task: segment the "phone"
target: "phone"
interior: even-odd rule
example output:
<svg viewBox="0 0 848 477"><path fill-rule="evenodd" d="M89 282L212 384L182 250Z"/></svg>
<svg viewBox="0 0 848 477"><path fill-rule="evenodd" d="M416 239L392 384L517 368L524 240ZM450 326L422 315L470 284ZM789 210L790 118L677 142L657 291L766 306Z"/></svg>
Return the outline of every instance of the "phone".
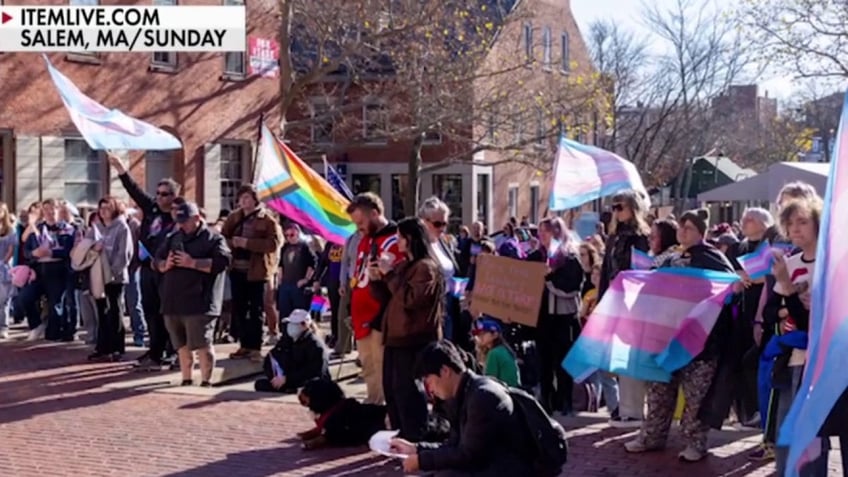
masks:
<svg viewBox="0 0 848 477"><path fill-rule="evenodd" d="M183 242L182 241L178 241L173 244L172 252L183 252L185 251Z"/></svg>
<svg viewBox="0 0 848 477"><path fill-rule="evenodd" d="M376 240L372 240L370 246L370 251L369 262L373 262L377 260L378 258L379 253L379 249L378 244Z"/></svg>

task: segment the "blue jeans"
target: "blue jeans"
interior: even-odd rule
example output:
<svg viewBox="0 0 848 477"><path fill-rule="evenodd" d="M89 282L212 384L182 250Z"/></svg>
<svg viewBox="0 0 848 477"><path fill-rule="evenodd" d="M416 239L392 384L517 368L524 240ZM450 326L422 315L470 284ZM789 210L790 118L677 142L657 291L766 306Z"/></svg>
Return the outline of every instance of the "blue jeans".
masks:
<svg viewBox="0 0 848 477"><path fill-rule="evenodd" d="M9 324L10 304L15 287L9 282L5 283L0 283L0 331L8 329Z"/></svg>
<svg viewBox="0 0 848 477"><path fill-rule="evenodd" d="M27 284L20 289L16 297L17 302L15 310L25 316L30 330L34 330L42 324L41 313L41 301L42 289L40 284L37 280Z"/></svg>
<svg viewBox="0 0 848 477"><path fill-rule="evenodd" d="M604 371L597 371L589 377L588 381L593 387L598 398L598 405L600 408L600 398L604 398L607 409L611 413L617 410L619 402L619 394L618 383L612 375Z"/></svg>
<svg viewBox="0 0 848 477"><path fill-rule="evenodd" d="M310 306L305 291L295 285L287 284L282 284L278 287L277 298L277 305L280 321L286 318L296 309L300 309L309 311Z"/></svg>
<svg viewBox="0 0 848 477"><path fill-rule="evenodd" d="M134 341L140 341L144 339L146 329L143 309L141 299L140 276L140 269L129 272L129 281L125 288L125 305L130 317L131 328L133 333L133 337Z"/></svg>

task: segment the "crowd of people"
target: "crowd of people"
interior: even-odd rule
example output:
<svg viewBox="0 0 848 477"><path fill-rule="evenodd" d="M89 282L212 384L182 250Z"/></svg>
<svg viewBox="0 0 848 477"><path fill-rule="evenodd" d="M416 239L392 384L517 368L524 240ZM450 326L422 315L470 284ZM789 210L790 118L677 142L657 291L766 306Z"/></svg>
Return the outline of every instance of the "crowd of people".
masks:
<svg viewBox="0 0 848 477"><path fill-rule="evenodd" d="M216 340L235 340L239 347L229 357L263 364L264 376L254 385L259 392L295 392L312 378L329 379L329 360L357 350L368 404L385 404L391 427L400 431L392 446L406 457L406 471L457 469L487 473L533 470L533 452L518 440L512 446L501 438L523 424L509 390L520 387L535 395L548 416L607 407L611 426L641 429L636 438L624 445L628 452L641 453L665 448L680 392L685 400L680 426L685 446L678 458L693 463L707 457L709 428L720 428L732 414L740 423L763 428L763 442L751 459L776 459L780 476L786 459L785 449L775 447L775 436L798 390L805 357L812 280L822 202L811 185L789 183L779 194L777 216L762 208L747 208L737 223L711 226L707 210L689 211L677 217L653 218L639 192L623 191L610 198L610 213L592 237L577 237L561 217L544 218L537 227L511 218L494 241L481 221L462 228L456 237L448 232L451 209L437 197L424 200L417 215L395 222L387 220L381 199L371 192L355 195L347 210L357 230L344 244L323 243L262 205L252 185L238 189L238 209L210 223L197 205L180 197L180 185L164 178L151 196L133 180L118 157L108 158L134 205L106 196L86 218L72 204L52 199L33 204L16 218L0 203L0 256L4 258L0 283L0 338L8 338L8 321L28 321L30 340L74 341L81 326L92 349L90 361L120 361L125 353L124 315L129 314L133 344L148 348L133 366L144 371L181 370L181 385L193 385L194 359L198 359L202 386L210 386ZM561 364L618 272L630 269L633 249L650 254L656 267L691 267L734 273L741 277L732 303L725 306L701 353L665 383L645 382L600 371L577 385ZM504 323L496 316L471 314L478 260L482 253L547 264L537 327ZM736 258L758 249L763 242L786 245L787 254L776 253L771 276L750 279ZM423 443L435 412L451 423L450 437L441 443ZM330 305L331 333L323 338L316 325L321 313L310 309L313 298L326 296ZM826 424L822 434L840 436L844 464L848 464L845 426ZM822 458L809 465L805 475L827 475L827 438ZM831 418L837 419L848 405L842 398ZM771 362L769 378L763 381L761 363ZM456 280L467 280L465 291L456 294ZM262 344L273 346L263 357Z"/></svg>

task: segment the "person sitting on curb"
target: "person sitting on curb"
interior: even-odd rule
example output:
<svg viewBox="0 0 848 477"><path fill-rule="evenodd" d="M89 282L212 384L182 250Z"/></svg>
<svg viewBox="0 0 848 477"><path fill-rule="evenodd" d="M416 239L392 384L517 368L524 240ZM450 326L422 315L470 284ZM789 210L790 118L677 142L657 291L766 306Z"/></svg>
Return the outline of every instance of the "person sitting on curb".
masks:
<svg viewBox="0 0 848 477"><path fill-rule="evenodd" d="M255 383L255 390L262 392L294 393L308 381L314 378L330 379L329 370L329 350L318 336L317 328L308 311L300 309L296 309L283 321L286 325L286 333L283 337L266 356L263 363L264 377L259 379Z"/></svg>

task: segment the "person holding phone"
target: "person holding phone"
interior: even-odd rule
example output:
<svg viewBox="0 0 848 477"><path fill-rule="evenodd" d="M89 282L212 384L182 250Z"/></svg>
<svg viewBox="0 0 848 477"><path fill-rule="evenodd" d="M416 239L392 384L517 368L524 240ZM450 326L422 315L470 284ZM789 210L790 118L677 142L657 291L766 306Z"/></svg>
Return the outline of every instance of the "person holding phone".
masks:
<svg viewBox="0 0 848 477"><path fill-rule="evenodd" d="M165 323L172 342L178 353L183 385L192 385L193 351L198 353L201 371L201 386L211 386L210 381L215 359L213 344L215 321L221 314L225 280L224 274L230 264L231 253L223 237L212 229L202 220L198 206L192 202L182 201L176 207L174 215L178 229L168 236L156 253L155 266L162 275L161 299Z"/></svg>

